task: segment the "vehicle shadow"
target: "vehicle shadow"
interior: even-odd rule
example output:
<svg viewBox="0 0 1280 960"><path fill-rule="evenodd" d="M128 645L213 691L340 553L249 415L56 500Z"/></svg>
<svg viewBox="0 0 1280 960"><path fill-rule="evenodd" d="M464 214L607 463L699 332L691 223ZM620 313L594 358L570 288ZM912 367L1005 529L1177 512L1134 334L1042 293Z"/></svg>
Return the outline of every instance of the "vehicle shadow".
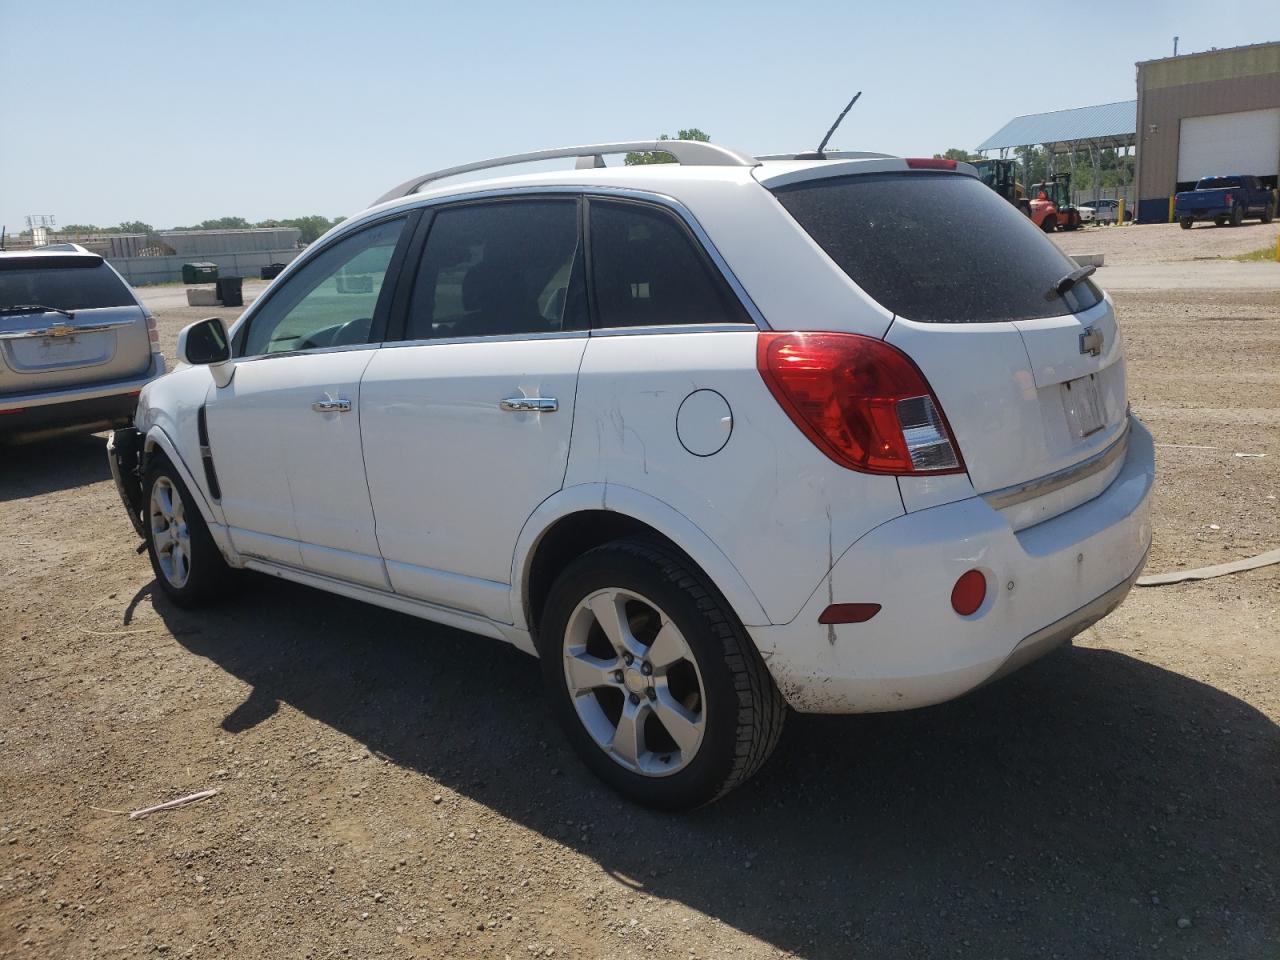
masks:
<svg viewBox="0 0 1280 960"><path fill-rule="evenodd" d="M72 435L25 444L9 445L0 444L0 503L74 488L110 478L105 438L95 435Z"/></svg>
<svg viewBox="0 0 1280 960"><path fill-rule="evenodd" d="M155 606L181 644L252 686L252 693L221 724L232 735L269 719L282 702L354 738L391 762L429 777L592 859L624 883L676 901L777 947L806 957L897 956L1113 956L1156 955L1273 956L1280 934L1277 888L1280 882L1280 729L1261 712L1219 690L1119 653L1072 647L958 702L909 713L856 717L793 717L774 760L752 782L709 808L676 817L626 805L591 777L566 748L541 695L538 672L526 655L494 642L278 581L254 584L224 606L189 614L158 598Z"/></svg>

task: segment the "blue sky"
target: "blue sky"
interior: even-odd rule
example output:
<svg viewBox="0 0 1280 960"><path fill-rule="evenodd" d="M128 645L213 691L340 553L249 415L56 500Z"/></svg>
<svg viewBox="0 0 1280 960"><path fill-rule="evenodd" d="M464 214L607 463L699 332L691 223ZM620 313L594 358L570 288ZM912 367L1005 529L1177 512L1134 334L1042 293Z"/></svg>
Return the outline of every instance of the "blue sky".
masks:
<svg viewBox="0 0 1280 960"><path fill-rule="evenodd" d="M5 82L0 91L0 222L17 231L28 213L54 214L60 223L112 224L138 218L161 228L232 214L249 218L351 214L409 175L488 156L568 144L651 137L685 126L700 126L717 141L755 153L812 148L854 90L865 92L832 144L916 156L979 142L1015 115L1134 98L1135 60L1167 56L1178 33L1181 53L1279 38L1261 3L1232 0L1079 0L1071 4L909 3L698 3L376 2L350 3L221 0L203 3L0 0L0 40L6 52Z"/></svg>

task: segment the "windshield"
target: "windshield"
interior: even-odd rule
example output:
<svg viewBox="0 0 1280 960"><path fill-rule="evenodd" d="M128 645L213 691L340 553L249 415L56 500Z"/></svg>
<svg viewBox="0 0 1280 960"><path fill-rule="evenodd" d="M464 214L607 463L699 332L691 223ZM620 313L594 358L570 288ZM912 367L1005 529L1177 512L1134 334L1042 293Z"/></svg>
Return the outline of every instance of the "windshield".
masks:
<svg viewBox="0 0 1280 960"><path fill-rule="evenodd" d="M1200 180L1197 184L1196 189L1215 189L1238 188L1242 186L1238 178L1224 177L1214 177Z"/></svg>
<svg viewBox="0 0 1280 960"><path fill-rule="evenodd" d="M1061 279L1077 268L1025 215L974 178L958 174L900 173L821 179L778 188L775 193L780 202L847 275L888 310L911 320L941 323L967 323L1017 320L1063 315L1092 307L1102 296L1089 280L1077 284L1063 296L1048 296Z"/></svg>
<svg viewBox="0 0 1280 960"><path fill-rule="evenodd" d="M56 266L22 267L17 260L0 265L0 307L29 304L37 304L69 311L104 307L131 306L136 303L127 287L102 260L86 260L80 262Z"/></svg>

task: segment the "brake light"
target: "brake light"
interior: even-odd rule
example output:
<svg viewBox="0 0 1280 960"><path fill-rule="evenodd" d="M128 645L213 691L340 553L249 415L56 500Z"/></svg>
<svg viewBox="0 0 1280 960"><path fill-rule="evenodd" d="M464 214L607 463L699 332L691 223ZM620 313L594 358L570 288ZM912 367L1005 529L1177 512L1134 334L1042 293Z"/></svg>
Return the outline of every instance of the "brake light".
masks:
<svg viewBox="0 0 1280 960"><path fill-rule="evenodd" d="M1230 205L1233 201L1233 194L1227 193L1225 196L1225 202Z"/></svg>
<svg viewBox="0 0 1280 960"><path fill-rule="evenodd" d="M953 159L935 158L906 158L905 161L909 169L931 169L948 170L955 171L958 162Z"/></svg>
<svg viewBox="0 0 1280 960"><path fill-rule="evenodd" d="M146 316L146 322L150 343L159 343L159 336L155 316L148 314Z"/></svg>
<svg viewBox="0 0 1280 960"><path fill-rule="evenodd" d="M818 617L819 624L828 625L861 623L871 620L880 610L882 605L875 603L834 603L827 606Z"/></svg>
<svg viewBox="0 0 1280 960"><path fill-rule="evenodd" d="M757 366L772 394L799 429L833 461L850 469L868 473L900 475L960 473L964 470L960 453L940 407L923 375L903 353L882 341L867 336L839 333L765 333L758 334Z"/></svg>

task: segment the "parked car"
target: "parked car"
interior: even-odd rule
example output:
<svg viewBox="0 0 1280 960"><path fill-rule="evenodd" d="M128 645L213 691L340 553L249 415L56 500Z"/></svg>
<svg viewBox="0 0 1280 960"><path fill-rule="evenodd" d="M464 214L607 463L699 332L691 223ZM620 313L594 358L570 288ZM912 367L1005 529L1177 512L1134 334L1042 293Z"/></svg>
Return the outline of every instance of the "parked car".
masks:
<svg viewBox="0 0 1280 960"><path fill-rule="evenodd" d="M1275 196L1272 190L1261 183L1257 177L1236 175L1204 178L1198 181L1194 190L1176 193L1174 216L1183 229L1190 229L1195 221L1212 220L1218 227L1227 224L1238 227L1244 219L1258 218L1264 224L1272 223L1275 212Z"/></svg>
<svg viewBox="0 0 1280 960"><path fill-rule="evenodd" d="M1115 199L1101 198L1091 201L1080 209L1083 218L1086 207L1092 212L1092 218L1095 222L1104 223L1113 223L1117 220L1119 208L1119 201ZM1126 207L1124 220L1129 223L1133 218L1132 208Z"/></svg>
<svg viewBox="0 0 1280 960"><path fill-rule="evenodd" d="M508 642L540 658L547 689L572 744L600 777L634 801L672 809L707 803L748 778L775 748L786 711L846 713L909 709L955 698L1050 651L1118 606L1143 565L1151 537L1152 437L1126 409L1124 346L1110 300L1024 216L954 161L867 156L763 162L719 145L667 140L542 151L414 177L311 246L230 329L211 318L182 331L179 368L142 391L135 428L115 432L108 455L164 595L190 606L225 592L237 567L255 570ZM578 169L441 185L444 176L554 157L579 157ZM668 151L679 164L604 167L604 154Z"/></svg>
<svg viewBox="0 0 1280 960"><path fill-rule="evenodd" d="M92 432L131 423L140 389L166 369L159 348L154 319L120 275L100 257L75 244L56 244L29 250L0 252L0 441L26 440L66 432Z"/></svg>
<svg viewBox="0 0 1280 960"><path fill-rule="evenodd" d="M1094 208L1087 206L1080 206L1076 208L1079 218L1081 224L1087 224L1096 222L1096 212Z"/></svg>

